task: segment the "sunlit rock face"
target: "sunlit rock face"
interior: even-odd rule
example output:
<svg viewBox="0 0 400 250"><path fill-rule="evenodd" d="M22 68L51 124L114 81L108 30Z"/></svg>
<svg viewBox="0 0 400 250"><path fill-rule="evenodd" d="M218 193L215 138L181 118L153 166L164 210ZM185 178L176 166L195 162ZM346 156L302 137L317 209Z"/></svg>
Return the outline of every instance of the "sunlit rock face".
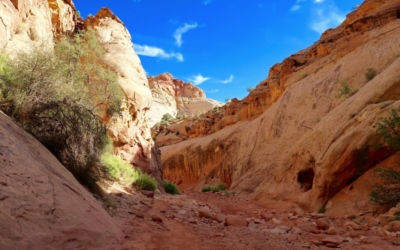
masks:
<svg viewBox="0 0 400 250"><path fill-rule="evenodd" d="M152 103L152 98L146 75L139 58L135 52L134 52L130 34L121 21L108 8L103 8L98 12L96 16L91 16L86 19L84 23L86 28L91 27L97 31L101 42L107 52L106 59L113 70L117 72L119 76L119 82L126 95L121 114L113 118L109 123L109 134L114 142L114 148L117 154L137 167L139 167L145 172L155 176L162 189L162 171L159 159L158 148L153 148L154 144L151 137L150 128L148 121L148 111Z"/></svg>
<svg viewBox="0 0 400 250"><path fill-rule="evenodd" d="M192 116L207 112L215 107L223 106L220 102L207 98L203 90L196 86L190 83L187 83L181 80L173 78L171 74L166 73L158 76L148 77L149 83L153 98L153 103L149 111L149 120L150 126L154 126L156 123L160 122L163 115L168 113L175 117L178 116Z"/></svg>
<svg viewBox="0 0 400 250"><path fill-rule="evenodd" d="M343 24L334 29L327 30L314 45L293 55L271 68L268 78L262 82L243 100L234 100L222 108L218 114L210 112L198 118L171 125L165 128L163 136L170 136L172 142L161 148L164 168L164 177L178 184L182 187L200 189L203 185L224 182L237 192L246 193L261 201L271 198L296 202L307 210L314 211L325 205L345 207L355 209L351 199L334 198L335 205L328 201L386 158L387 153L385 149L377 150L373 146L377 140L373 126L381 116L387 115L390 110L400 106L398 99L400 92L400 62L397 58L400 54L399 17L400 1L390 0L382 1L370 0L364 2L357 10L349 14ZM338 98L339 91L344 81L353 89L359 89L354 95L346 95ZM365 74L369 68L375 69L378 75L370 81L366 81ZM172 140L176 136L175 130L181 134L186 130L187 137L182 140ZM364 206L360 210L368 209ZM347 197L353 197L347 193Z"/></svg>

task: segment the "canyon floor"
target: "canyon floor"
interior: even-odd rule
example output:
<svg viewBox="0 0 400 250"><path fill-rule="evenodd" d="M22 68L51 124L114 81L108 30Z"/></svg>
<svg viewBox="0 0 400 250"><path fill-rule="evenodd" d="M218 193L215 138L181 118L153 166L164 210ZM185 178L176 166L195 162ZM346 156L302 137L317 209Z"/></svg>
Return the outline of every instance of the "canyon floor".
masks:
<svg viewBox="0 0 400 250"><path fill-rule="evenodd" d="M351 217L332 217L321 214L309 214L289 204L272 202L268 205L262 205L244 196L222 193L201 193L186 191L182 195L174 196L166 194L149 197L141 193L116 193L111 195L106 209L109 213L121 226L124 235L123 239L115 243L111 249L118 250L144 249L149 250L163 249L168 250L196 249L203 250L214 250L225 249L229 250L262 249L326 249L330 248L353 249L400 249L400 233L392 233L382 230L375 218L367 214ZM225 225L224 221L227 215L226 221L230 226ZM152 193L146 195L152 196Z"/></svg>

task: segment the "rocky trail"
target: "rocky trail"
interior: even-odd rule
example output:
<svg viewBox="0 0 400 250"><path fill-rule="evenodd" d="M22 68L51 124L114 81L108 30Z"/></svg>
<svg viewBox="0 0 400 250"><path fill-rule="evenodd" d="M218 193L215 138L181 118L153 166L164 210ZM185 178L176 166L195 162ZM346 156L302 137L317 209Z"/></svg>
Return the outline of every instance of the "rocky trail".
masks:
<svg viewBox="0 0 400 250"><path fill-rule="evenodd" d="M186 192L182 195L177 196L167 195L160 195L135 193L131 194L125 193L114 194L111 198L115 200L115 204L106 208L110 215L120 223L125 238L114 245L111 249L116 250L145 249L166 249L170 250L187 249L212 250L225 249L233 250L238 249L324 249L330 248L353 249L400 249L400 232L394 233L392 229L400 226L400 222L394 222L383 229L378 220L371 216L366 215L349 218L324 216L324 214L306 214L299 208L283 203L278 204L272 201L270 206L265 206L243 196L221 193L206 193Z"/></svg>

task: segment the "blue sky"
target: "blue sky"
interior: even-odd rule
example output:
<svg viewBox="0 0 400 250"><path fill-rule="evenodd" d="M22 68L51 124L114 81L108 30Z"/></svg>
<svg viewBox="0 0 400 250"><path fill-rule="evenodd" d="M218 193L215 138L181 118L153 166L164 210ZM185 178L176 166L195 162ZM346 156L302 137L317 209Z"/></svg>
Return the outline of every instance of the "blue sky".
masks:
<svg viewBox="0 0 400 250"><path fill-rule="evenodd" d="M282 1L260 0L107 0L86 1L82 0L75 0L74 3L84 18L90 14L95 15L101 7L109 7L124 23L130 32L136 51L139 55L145 70L149 76L157 75L168 71L176 78L191 82L203 89L208 97L224 102L225 98L243 98L248 94L246 88L257 84L268 76L269 68L292 54L311 45L319 39L322 32L328 28L335 27L341 23L349 12L353 11L354 6L361 4L362 0L286 0Z"/></svg>

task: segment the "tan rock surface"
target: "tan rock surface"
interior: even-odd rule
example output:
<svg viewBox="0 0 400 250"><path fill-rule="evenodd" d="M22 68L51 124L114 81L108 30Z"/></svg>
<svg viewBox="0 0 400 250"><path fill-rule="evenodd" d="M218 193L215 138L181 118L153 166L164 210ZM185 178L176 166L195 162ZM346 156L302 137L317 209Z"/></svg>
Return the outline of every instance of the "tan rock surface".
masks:
<svg viewBox="0 0 400 250"><path fill-rule="evenodd" d="M134 52L130 34L121 21L107 8L103 8L98 12L96 16L92 16L85 20L85 27L93 27L97 30L101 42L107 51L106 58L110 65L119 74L119 82L126 95L127 99L124 101L121 116L112 118L109 124L109 134L114 142L115 152L122 158L128 161L137 167L140 167L143 171L152 175L156 178L159 184L159 188L163 190L162 185L162 171L160 163L158 149L154 145L151 136L147 113L152 103L152 98L145 72L136 53Z"/></svg>
<svg viewBox="0 0 400 250"><path fill-rule="evenodd" d="M162 160L165 168L163 176L185 188L200 188L209 181L216 180L226 183L235 191L249 194L260 201L272 198L296 202L309 211L314 211L323 206L338 192L385 158L386 152L377 150L373 146L376 141L373 126L379 117L387 115L390 109L400 107L400 102L396 100L400 93L400 63L398 59L400 48L398 13L400 1L396 0L379 1L379 4L371 4L377 1L368 0L364 2L361 8L355 12L358 16L354 18L354 12L339 28L325 32L320 41L272 68L268 79L257 87L255 91L268 86L272 105L256 118L245 120L213 133L213 129L208 133L207 126L199 126L208 136L188 140L162 148ZM357 93L350 97L337 98L340 82L346 80L351 88L360 88ZM366 82L364 75L368 68L374 68L379 74L373 80ZM221 116L220 121L235 121L231 116ZM229 106L237 106L240 102L234 100ZM216 127L215 120L208 123ZM235 115L240 110L234 109Z"/></svg>
<svg viewBox="0 0 400 250"><path fill-rule="evenodd" d="M120 230L112 219L90 193L81 186L71 174L58 161L50 152L28 133L24 131L7 117L0 113L0 193L0 249L9 250L40 249L110 249L109 247L121 234Z"/></svg>
<svg viewBox="0 0 400 250"><path fill-rule="evenodd" d="M187 83L181 80L173 78L172 74L167 73L152 77L148 77L149 83L153 98L153 103L149 111L149 119L150 127L161 121L162 116L167 113L168 113L175 117L178 116L191 116L206 112L215 107L223 106L220 102L206 98L204 91L190 83Z"/></svg>

